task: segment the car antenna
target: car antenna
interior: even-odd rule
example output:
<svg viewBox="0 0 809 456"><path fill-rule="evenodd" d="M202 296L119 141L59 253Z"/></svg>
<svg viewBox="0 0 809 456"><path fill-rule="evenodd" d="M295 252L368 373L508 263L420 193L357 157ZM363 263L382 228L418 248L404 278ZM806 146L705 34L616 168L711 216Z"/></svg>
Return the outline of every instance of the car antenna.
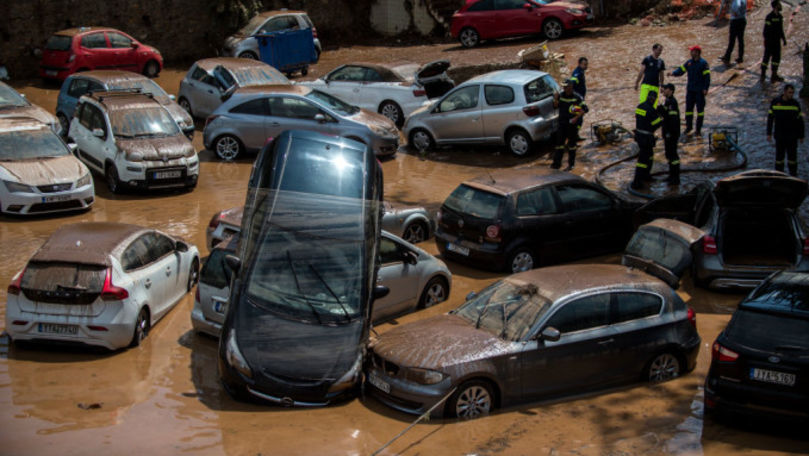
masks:
<svg viewBox="0 0 809 456"><path fill-rule="evenodd" d="M496 184L497 183L495 179L493 177L489 171L487 171L487 174L490 179L492 184Z"/></svg>

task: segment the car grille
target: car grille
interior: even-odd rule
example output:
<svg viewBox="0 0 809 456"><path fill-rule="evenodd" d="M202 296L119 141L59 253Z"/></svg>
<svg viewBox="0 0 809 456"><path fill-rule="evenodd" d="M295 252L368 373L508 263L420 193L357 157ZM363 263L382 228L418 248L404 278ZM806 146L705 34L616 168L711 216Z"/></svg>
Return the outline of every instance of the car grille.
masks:
<svg viewBox="0 0 809 456"><path fill-rule="evenodd" d="M82 207L81 201L77 200L71 200L69 201L56 202L48 203L40 203L32 205L29 210L29 213L42 212L52 211L56 210L60 210L77 209Z"/></svg>
<svg viewBox="0 0 809 456"><path fill-rule="evenodd" d="M72 183L62 183L64 184L59 184L45 185L37 186L40 192L45 193L51 193L64 191L68 190L72 187Z"/></svg>
<svg viewBox="0 0 809 456"><path fill-rule="evenodd" d="M388 375L392 377L396 376L400 370L399 366L389 361L385 360L377 354L375 352L372 357L374 365L384 371Z"/></svg>
<svg viewBox="0 0 809 456"><path fill-rule="evenodd" d="M146 168L146 183L148 187L167 187L172 186L185 185L186 180L187 170L185 167L165 167L161 168ZM180 177L161 179L155 179L154 176L156 172L170 172L173 171L180 171Z"/></svg>

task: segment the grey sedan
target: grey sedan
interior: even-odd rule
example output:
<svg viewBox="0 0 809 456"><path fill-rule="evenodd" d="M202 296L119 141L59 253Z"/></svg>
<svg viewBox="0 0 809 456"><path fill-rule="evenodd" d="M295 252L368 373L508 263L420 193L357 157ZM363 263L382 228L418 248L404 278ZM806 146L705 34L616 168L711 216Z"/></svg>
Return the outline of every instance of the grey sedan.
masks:
<svg viewBox="0 0 809 456"><path fill-rule="evenodd" d="M553 94L559 91L559 86L548 73L530 70L501 70L475 77L458 86L434 103L417 110L407 118L403 130L411 145L422 152L437 145L469 144L480 145L486 144L505 145L511 153L521 156L531 153L535 141L549 138L556 130L558 111L553 105Z"/></svg>
<svg viewBox="0 0 809 456"><path fill-rule="evenodd" d="M221 105L208 120L203 133L203 141L206 148L213 151L221 159L230 161L246 151L257 151L265 145L269 138L277 136L285 130L309 130L356 140L370 146L378 156L395 154L398 147L399 133L393 122L385 116L353 106L323 92L307 87L292 85L268 85L242 88L235 90L228 100Z"/></svg>

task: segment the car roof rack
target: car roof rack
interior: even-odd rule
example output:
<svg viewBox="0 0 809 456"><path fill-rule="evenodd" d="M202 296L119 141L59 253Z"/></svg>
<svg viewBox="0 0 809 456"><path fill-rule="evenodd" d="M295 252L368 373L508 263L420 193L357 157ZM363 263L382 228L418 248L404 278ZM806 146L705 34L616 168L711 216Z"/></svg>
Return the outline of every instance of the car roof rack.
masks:
<svg viewBox="0 0 809 456"><path fill-rule="evenodd" d="M117 97L122 97L136 95L141 95L146 96L151 99L154 99L154 95L149 92L144 92L139 88L130 88L128 89L119 89L95 91L89 92L89 96L102 103L103 103L105 99Z"/></svg>

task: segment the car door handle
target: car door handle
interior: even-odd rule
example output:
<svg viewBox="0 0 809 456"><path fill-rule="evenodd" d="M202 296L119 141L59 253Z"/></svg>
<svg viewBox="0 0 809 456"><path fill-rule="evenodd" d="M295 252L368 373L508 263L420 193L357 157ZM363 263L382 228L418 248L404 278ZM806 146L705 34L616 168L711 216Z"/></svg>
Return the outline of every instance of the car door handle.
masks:
<svg viewBox="0 0 809 456"><path fill-rule="evenodd" d="M612 338L608 339L597 342L600 345L605 345L613 342L614 340L615 339Z"/></svg>
<svg viewBox="0 0 809 456"><path fill-rule="evenodd" d="M166 268L166 274L167 276L171 274L171 268L172 267L168 266Z"/></svg>
<svg viewBox="0 0 809 456"><path fill-rule="evenodd" d="M150 279L146 279L145 278L144 285L147 289L151 287L152 283Z"/></svg>
<svg viewBox="0 0 809 456"><path fill-rule="evenodd" d="M280 123L278 122L271 122L271 124L270 125L275 127L280 126Z"/></svg>
<svg viewBox="0 0 809 456"><path fill-rule="evenodd" d="M206 91L211 94L215 93L214 92L213 90L209 89Z"/></svg>

